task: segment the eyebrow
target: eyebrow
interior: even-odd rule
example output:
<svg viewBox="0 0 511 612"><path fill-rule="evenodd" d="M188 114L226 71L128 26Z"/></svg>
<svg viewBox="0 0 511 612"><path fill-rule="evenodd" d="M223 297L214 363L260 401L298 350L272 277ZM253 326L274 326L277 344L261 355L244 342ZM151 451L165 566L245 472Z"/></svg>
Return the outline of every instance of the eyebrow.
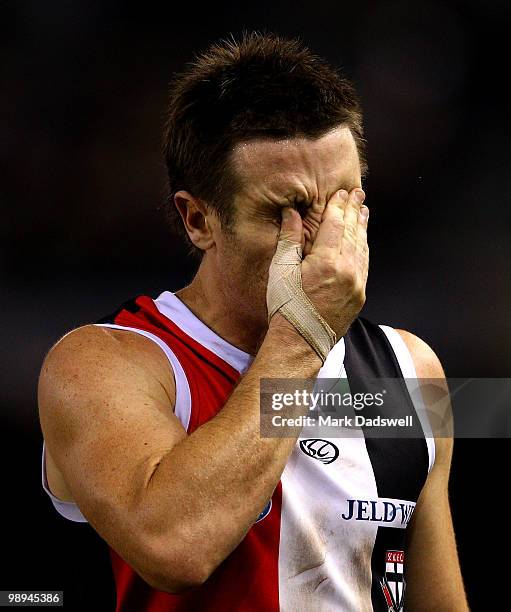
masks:
<svg viewBox="0 0 511 612"><path fill-rule="evenodd" d="M289 206L299 211L309 207L313 204L313 200L303 196L303 194L291 192L279 198L269 199L270 202L279 207L285 207ZM332 193L332 195L343 188L349 193L359 186L350 182L348 186L345 184L338 185L336 189ZM364 177L362 175L361 186L363 188Z"/></svg>
<svg viewBox="0 0 511 612"><path fill-rule="evenodd" d="M308 207L312 205L314 201L308 198L305 198L301 195L297 194L293 197L284 197L279 201L275 201L275 203L281 206L290 206L293 208L303 208L304 206ZM332 193L331 198L338 190L345 189L349 193L354 189L358 187L358 185L349 184L351 185L348 187L344 185L338 186Z"/></svg>

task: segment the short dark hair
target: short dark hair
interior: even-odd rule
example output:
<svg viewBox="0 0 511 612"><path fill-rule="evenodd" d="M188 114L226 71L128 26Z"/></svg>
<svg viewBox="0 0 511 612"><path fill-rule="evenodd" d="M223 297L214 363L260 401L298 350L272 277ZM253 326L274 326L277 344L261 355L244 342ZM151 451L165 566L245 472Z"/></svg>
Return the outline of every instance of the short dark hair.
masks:
<svg viewBox="0 0 511 612"><path fill-rule="evenodd" d="M233 200L238 187L237 177L230 162L230 155L237 142L265 138L274 139L294 137L318 138L340 125L345 125L350 129L356 143L363 173L366 167L361 108L353 86L339 71L314 54L298 39L283 38L274 34L253 32L243 34L239 42L232 38L215 43L191 62L185 71L175 77L171 85L163 145L169 180L168 214L172 225L181 235L186 233L174 203L174 194L182 189L201 199L217 213L223 227L229 228L233 215Z"/></svg>

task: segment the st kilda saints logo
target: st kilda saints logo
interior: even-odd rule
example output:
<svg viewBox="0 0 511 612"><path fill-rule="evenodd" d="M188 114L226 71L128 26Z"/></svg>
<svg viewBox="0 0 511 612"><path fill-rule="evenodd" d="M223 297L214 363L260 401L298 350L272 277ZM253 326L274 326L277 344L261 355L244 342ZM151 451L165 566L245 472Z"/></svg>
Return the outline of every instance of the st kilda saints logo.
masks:
<svg viewBox="0 0 511 612"><path fill-rule="evenodd" d="M305 439L300 441L300 448L305 454L318 460L325 464L329 464L335 461L339 455L339 449L332 443L326 440L320 439Z"/></svg>
<svg viewBox="0 0 511 612"><path fill-rule="evenodd" d="M385 557L385 571L384 578L379 581L388 607L388 612L399 612L403 610L405 585L404 574L404 551L387 550Z"/></svg>

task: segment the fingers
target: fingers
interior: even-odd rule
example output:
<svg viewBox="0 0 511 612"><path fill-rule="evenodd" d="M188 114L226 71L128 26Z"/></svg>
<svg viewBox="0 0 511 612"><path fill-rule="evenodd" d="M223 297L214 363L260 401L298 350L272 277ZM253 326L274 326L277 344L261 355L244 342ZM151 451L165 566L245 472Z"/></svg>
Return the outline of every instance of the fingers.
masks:
<svg viewBox="0 0 511 612"><path fill-rule="evenodd" d="M297 243L302 244L303 234L302 218L297 211L289 207L282 208L282 217L279 240L288 240Z"/></svg>
<svg viewBox="0 0 511 612"><path fill-rule="evenodd" d="M355 188L348 194L345 190L341 190L332 197L327 204L311 252L324 256L337 255L342 251L347 256L353 256L356 251L359 238L359 215L361 206L365 199L365 194L361 188Z"/></svg>
<svg viewBox="0 0 511 612"><path fill-rule="evenodd" d="M360 211L358 220L357 247L358 268L361 272L361 275L364 286L367 281L368 274L369 254L369 249L367 239L367 230L369 214L369 210L366 206L362 205Z"/></svg>
<svg viewBox="0 0 511 612"><path fill-rule="evenodd" d="M326 204L322 205L316 202L311 205L307 210L305 215L303 216L302 221L304 232L305 243L304 248L304 256L307 256L310 252L316 238L317 233L322 221L323 214Z"/></svg>
<svg viewBox="0 0 511 612"><path fill-rule="evenodd" d="M311 249L311 253L326 256L337 256L340 252L343 239L345 207L348 200L348 193L344 190L340 190L334 194L327 204L323 213L322 219L314 242Z"/></svg>
<svg viewBox="0 0 511 612"><path fill-rule="evenodd" d="M364 237L360 235L359 222L361 206L365 199L365 194L362 189L357 188L351 191L346 205L344 217L344 231L342 245L342 253L348 257L353 256L357 249L357 242Z"/></svg>
<svg viewBox="0 0 511 612"><path fill-rule="evenodd" d="M362 252L367 244L367 230L369 214L369 210L366 205L362 205L359 212L358 216L357 229L357 251Z"/></svg>

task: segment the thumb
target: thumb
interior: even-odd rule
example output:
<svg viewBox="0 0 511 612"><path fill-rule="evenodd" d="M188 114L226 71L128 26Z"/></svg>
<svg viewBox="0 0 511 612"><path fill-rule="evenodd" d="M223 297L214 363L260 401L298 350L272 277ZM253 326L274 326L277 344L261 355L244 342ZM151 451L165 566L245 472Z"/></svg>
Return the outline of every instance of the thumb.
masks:
<svg viewBox="0 0 511 612"><path fill-rule="evenodd" d="M303 241L303 230L302 219L299 213L295 210L289 207L282 208L282 216L281 227L279 236L279 240L287 240L302 245Z"/></svg>

